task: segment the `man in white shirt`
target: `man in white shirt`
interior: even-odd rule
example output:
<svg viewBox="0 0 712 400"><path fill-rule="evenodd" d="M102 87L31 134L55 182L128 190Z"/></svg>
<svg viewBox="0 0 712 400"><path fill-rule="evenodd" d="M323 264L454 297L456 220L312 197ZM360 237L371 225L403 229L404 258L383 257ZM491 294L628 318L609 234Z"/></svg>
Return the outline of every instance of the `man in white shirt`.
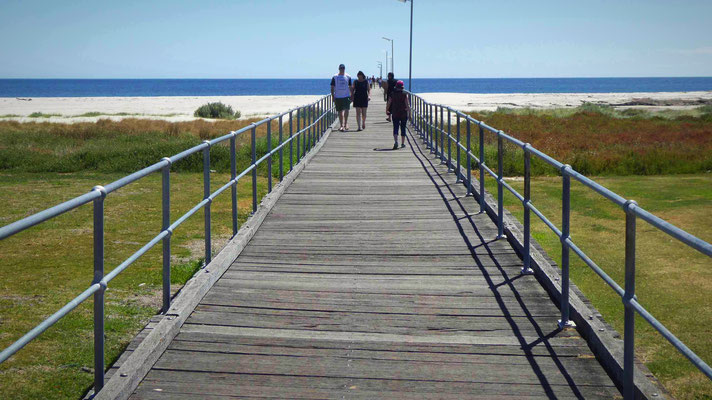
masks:
<svg viewBox="0 0 712 400"><path fill-rule="evenodd" d="M339 64L339 73L333 76L331 82L331 94L335 104L335 107L339 116L340 126L339 131L343 131L348 130L348 117L353 89L350 75L345 73L345 64Z"/></svg>

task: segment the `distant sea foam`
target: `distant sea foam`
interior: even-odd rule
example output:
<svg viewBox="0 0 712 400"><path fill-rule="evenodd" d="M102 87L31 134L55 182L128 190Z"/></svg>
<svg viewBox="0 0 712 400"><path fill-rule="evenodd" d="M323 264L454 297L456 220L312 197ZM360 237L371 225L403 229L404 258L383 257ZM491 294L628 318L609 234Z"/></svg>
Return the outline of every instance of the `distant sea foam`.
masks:
<svg viewBox="0 0 712 400"><path fill-rule="evenodd" d="M323 79L0 79L0 97L139 97L162 96L222 96L245 95L317 95L329 92L329 78ZM712 77L677 77L673 78L555 78L439 79L414 79L412 90L418 93L447 92L466 93L604 93L708 91L712 90Z"/></svg>

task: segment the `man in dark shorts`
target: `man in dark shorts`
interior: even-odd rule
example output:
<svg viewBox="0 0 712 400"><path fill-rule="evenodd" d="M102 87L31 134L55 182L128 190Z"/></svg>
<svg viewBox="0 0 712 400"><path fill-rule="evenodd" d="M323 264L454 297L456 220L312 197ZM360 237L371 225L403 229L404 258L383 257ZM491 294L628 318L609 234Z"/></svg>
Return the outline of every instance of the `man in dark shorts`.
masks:
<svg viewBox="0 0 712 400"><path fill-rule="evenodd" d="M385 83L385 99L387 103L396 87L396 82L397 82L394 78L394 76L393 72L389 72L387 81ZM391 117L389 114L387 118L387 121L391 121Z"/></svg>
<svg viewBox="0 0 712 400"><path fill-rule="evenodd" d="M339 117L340 125L339 131L343 131L348 130L348 117L353 89L350 75L345 73L345 64L339 64L339 72L332 77L331 84L331 93Z"/></svg>

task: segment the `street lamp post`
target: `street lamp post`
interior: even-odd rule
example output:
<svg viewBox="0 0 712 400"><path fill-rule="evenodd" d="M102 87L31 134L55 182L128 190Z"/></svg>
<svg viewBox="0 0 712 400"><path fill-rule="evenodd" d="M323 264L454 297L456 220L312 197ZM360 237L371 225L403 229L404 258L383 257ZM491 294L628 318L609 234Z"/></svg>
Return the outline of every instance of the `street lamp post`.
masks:
<svg viewBox="0 0 712 400"><path fill-rule="evenodd" d="M392 47L391 54L391 72L395 73L394 72L394 40L389 38L383 37L381 38L383 39L391 42L391 49Z"/></svg>
<svg viewBox="0 0 712 400"><path fill-rule="evenodd" d="M377 61L377 64L379 68L379 76L382 80L382 70L383 64L379 61Z"/></svg>
<svg viewBox="0 0 712 400"><path fill-rule="evenodd" d="M399 0L400 1L404 3L408 1L412 2L411 3L410 26L410 46L409 67L409 77L408 90L411 91L412 75L412 51L413 29L413 0Z"/></svg>

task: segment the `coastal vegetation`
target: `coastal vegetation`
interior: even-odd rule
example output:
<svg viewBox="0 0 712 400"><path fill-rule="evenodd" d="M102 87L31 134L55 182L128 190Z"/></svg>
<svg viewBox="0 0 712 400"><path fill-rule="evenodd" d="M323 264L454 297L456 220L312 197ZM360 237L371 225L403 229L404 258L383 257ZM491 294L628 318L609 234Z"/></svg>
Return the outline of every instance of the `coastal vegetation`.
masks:
<svg viewBox="0 0 712 400"><path fill-rule="evenodd" d="M648 117L619 117L624 111L613 110L603 106L586 105L566 115L556 111L500 110L488 113L469 113L473 117L507 133L564 163L570 164L575 170L586 175L650 175L704 173L712 170L712 107L707 106L699 108L697 117L691 115L666 118L658 116ZM504 174L510 176L521 176L524 172L523 151L506 140L504 146ZM497 140L495 134L485 131L485 163L495 167L497 158ZM559 172L532 156L532 175L555 175ZM471 147L478 153L479 143L477 126L472 126ZM461 125L461 136L466 133L465 127Z"/></svg>
<svg viewBox="0 0 712 400"><path fill-rule="evenodd" d="M221 102L214 102L212 103L208 103L199 107L194 113L195 118L196 117L218 119L236 119L240 118L241 114L240 110L233 111L232 107Z"/></svg>

